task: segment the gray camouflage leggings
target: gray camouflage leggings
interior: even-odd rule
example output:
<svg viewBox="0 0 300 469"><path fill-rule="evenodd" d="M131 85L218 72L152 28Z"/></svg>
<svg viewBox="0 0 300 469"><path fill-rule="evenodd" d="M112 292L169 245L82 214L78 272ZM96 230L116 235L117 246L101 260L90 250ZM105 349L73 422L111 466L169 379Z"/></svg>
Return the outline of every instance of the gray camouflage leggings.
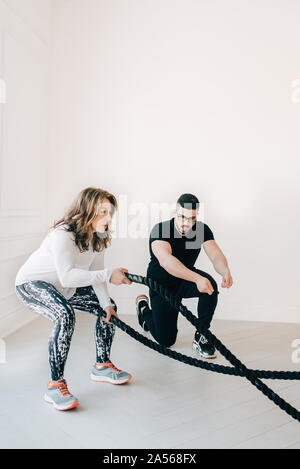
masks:
<svg viewBox="0 0 300 469"><path fill-rule="evenodd" d="M96 346L96 361L100 363L108 362L110 359L110 351L115 332L115 326L107 323L103 320L99 313L102 309L92 286L83 287L77 288L73 296L68 300L51 284L47 282L38 280L24 283L16 286L16 292L18 296L29 308L54 322L54 327L48 343L49 355L49 360L51 372L51 380L57 380L62 379L64 375L64 369L75 325L75 313L73 308L83 311L89 312L97 316L94 334ZM116 303L111 299L114 310L117 311Z"/></svg>

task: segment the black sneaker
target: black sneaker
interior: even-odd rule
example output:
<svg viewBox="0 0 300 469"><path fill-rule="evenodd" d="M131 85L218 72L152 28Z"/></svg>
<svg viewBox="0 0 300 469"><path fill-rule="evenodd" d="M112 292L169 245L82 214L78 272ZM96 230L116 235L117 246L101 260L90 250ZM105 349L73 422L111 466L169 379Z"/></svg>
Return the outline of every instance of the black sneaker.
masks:
<svg viewBox="0 0 300 469"><path fill-rule="evenodd" d="M136 308L139 325L147 332L149 331L149 329L144 320L140 308L144 306L148 306L149 309L149 300L147 296L143 294L141 295L139 295L136 299Z"/></svg>
<svg viewBox="0 0 300 469"><path fill-rule="evenodd" d="M206 338L203 334L198 334L195 337L192 345L195 350L204 358L212 359L217 357L214 346L210 344Z"/></svg>

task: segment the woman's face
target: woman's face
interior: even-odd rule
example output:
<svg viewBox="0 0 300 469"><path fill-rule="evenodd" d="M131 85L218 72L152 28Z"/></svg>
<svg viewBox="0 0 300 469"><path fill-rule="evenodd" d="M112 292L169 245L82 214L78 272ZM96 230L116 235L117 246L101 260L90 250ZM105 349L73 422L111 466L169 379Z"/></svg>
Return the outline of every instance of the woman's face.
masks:
<svg viewBox="0 0 300 469"><path fill-rule="evenodd" d="M97 213L97 215L94 219L92 223L92 225L94 232L98 232L103 233L107 230L111 222L114 209L114 207L111 203L107 198L104 198L99 205Z"/></svg>

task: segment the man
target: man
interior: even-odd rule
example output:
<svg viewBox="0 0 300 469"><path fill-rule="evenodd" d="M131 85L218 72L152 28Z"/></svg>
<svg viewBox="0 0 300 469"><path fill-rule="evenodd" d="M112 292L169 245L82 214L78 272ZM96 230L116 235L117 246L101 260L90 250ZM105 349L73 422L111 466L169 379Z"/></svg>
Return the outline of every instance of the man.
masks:
<svg viewBox="0 0 300 469"><path fill-rule="evenodd" d="M217 284L213 277L207 273L194 267L196 261L202 247L211 261L215 269L222 277L222 287L230 288L233 282L227 260L215 240L212 232L208 225L196 220L199 207L199 200L193 194L182 194L177 201L173 218L156 224L151 231L149 242L150 256L150 261L147 271L147 276L155 280L166 287L180 299L198 297L198 317L203 327L209 329L217 303L218 293L219 293ZM137 312L139 324L146 331L150 331L155 340L159 343L169 347L175 343L178 331L177 327L178 311L159 295L150 289L149 293L152 310L149 306L149 298L145 295L139 295L136 299ZM196 331L193 343L193 347L205 358L216 358L215 348L208 341L204 335Z"/></svg>

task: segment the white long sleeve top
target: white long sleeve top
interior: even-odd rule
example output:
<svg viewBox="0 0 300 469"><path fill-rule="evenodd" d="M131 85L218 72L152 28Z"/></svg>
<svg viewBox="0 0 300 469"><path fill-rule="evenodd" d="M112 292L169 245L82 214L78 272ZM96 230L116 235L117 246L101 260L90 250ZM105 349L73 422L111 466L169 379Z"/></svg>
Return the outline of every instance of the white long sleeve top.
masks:
<svg viewBox="0 0 300 469"><path fill-rule="evenodd" d="M15 280L15 286L33 280L42 280L53 284L56 288L66 299L70 299L75 292L77 287L92 286L99 301L100 305L103 309L112 304L111 303L107 287L107 283L111 277L112 269L104 268L104 250L100 252L94 252L91 246L88 251L80 252L74 241L74 233L66 231L65 227L62 225L51 229L42 242L39 248L33 252L19 270Z"/></svg>

